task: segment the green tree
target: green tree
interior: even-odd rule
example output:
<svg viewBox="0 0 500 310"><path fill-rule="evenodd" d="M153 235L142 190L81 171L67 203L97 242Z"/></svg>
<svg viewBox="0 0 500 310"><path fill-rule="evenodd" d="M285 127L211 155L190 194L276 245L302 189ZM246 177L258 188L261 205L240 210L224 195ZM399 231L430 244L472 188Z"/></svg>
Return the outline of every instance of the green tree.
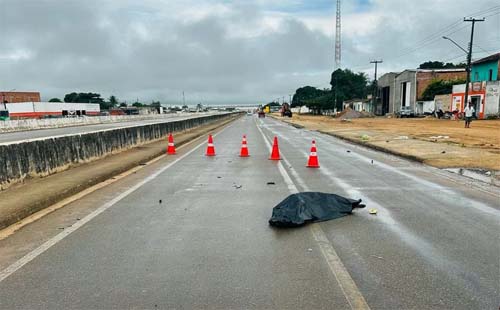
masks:
<svg viewBox="0 0 500 310"><path fill-rule="evenodd" d="M357 98L361 99L365 98L369 90L368 81L367 76L363 73L355 73L349 69L341 70L343 69L338 69L332 73L330 84L332 87L332 91L331 102L327 103L324 108L341 110L343 101Z"/></svg>
<svg viewBox="0 0 500 310"><path fill-rule="evenodd" d="M109 103L111 107L115 107L118 106L118 98L117 100L116 96L112 95L109 98Z"/></svg>
<svg viewBox="0 0 500 310"><path fill-rule="evenodd" d="M88 92L90 93L79 93L73 92L69 94L66 94L64 98L64 102L73 103L98 103L100 104L104 102L104 99L100 97L100 94L94 93Z"/></svg>
<svg viewBox="0 0 500 310"><path fill-rule="evenodd" d="M127 107L127 104L125 102L121 102L123 103L120 103L119 107Z"/></svg>
<svg viewBox="0 0 500 310"><path fill-rule="evenodd" d="M137 101L133 103L132 106L137 107L137 108L144 107L144 104L140 102Z"/></svg>
<svg viewBox="0 0 500 310"><path fill-rule="evenodd" d="M433 100L436 95L448 94L452 94L453 85L458 84L464 84L466 81L463 79L447 80L449 81L435 79L429 84L422 94L422 100L424 100L428 101Z"/></svg>
<svg viewBox="0 0 500 310"><path fill-rule="evenodd" d="M439 69L458 68L465 68L467 64L463 63L454 64L452 63L444 63L440 61L427 61L419 65L419 69Z"/></svg>
<svg viewBox="0 0 500 310"><path fill-rule="evenodd" d="M323 90L310 86L306 86L298 89L296 91L294 95L292 100L291 107L295 107L303 105L307 101L324 95L329 91L327 90Z"/></svg>
<svg viewBox="0 0 500 310"><path fill-rule="evenodd" d="M48 101L51 102L63 102L58 98L52 98Z"/></svg>

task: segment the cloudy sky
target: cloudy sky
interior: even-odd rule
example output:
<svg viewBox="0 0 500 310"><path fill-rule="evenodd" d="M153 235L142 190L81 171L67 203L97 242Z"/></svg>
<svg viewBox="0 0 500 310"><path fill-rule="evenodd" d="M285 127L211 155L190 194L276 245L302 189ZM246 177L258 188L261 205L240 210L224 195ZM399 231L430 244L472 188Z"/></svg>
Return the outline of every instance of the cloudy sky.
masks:
<svg viewBox="0 0 500 310"><path fill-rule="evenodd" d="M262 103L293 93L299 86L329 87L329 79L334 63L335 0L32 0L0 0L0 90L39 90L45 100L74 91L97 92L106 97L114 93L120 100L149 102L155 100L171 104L180 103L185 90L187 103L225 104ZM500 51L500 1L494 0L342 0L342 67L373 74L371 59L383 59L381 73L415 67L425 60L456 62L465 60L464 53L441 36L447 35L466 48L471 25L462 21L465 16L486 17L486 22L476 24L474 59Z"/></svg>

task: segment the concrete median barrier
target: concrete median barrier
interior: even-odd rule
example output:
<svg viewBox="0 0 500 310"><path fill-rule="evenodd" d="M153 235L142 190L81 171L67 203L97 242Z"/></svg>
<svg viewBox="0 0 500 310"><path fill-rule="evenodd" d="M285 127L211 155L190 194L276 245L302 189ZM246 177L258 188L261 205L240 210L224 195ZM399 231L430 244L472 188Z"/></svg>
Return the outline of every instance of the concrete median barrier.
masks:
<svg viewBox="0 0 500 310"><path fill-rule="evenodd" d="M166 138L169 133L183 131L229 117L230 113L191 118L183 120L173 121L163 123L149 124L142 126L130 127L79 134L0 144L0 189L3 190L30 177L41 177L65 170L72 166L92 161L134 147L150 142Z"/></svg>

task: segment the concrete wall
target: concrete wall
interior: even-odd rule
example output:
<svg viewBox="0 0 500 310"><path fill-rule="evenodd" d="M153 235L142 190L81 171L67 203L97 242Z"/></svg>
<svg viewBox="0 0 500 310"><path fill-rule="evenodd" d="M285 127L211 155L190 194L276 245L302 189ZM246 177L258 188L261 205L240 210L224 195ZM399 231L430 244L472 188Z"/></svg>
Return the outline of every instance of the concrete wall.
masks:
<svg viewBox="0 0 500 310"><path fill-rule="evenodd" d="M495 115L499 113L500 113L500 81L491 81L486 83L485 109L484 113L486 116Z"/></svg>
<svg viewBox="0 0 500 310"><path fill-rule="evenodd" d="M169 133L181 131L226 118L231 114L218 114L185 120L167 122L158 124L151 124L142 126L116 129L83 134L71 135L46 139L35 140L26 142L0 144L0 189L4 189L13 184L18 183L28 177L45 176L65 169L71 165L87 162L100 158L109 154L116 153L129 148L166 137Z"/></svg>
<svg viewBox="0 0 500 310"><path fill-rule="evenodd" d="M385 74L378 79L378 84L380 91L380 98L381 103L379 108L378 106L376 113L380 115L383 115L387 113L394 113L395 91L395 79L398 73L390 72ZM384 93L384 88L388 89ZM386 106L384 108L384 102Z"/></svg>
<svg viewBox="0 0 500 310"><path fill-rule="evenodd" d="M394 103L393 111L397 112L401 110L402 102L402 84L406 82L409 88L409 92L407 98L407 106L411 107L412 111L416 110L416 70L405 70L396 76L395 81Z"/></svg>
<svg viewBox="0 0 500 310"><path fill-rule="evenodd" d="M214 113L200 113L196 114L180 112L179 113L165 114L132 115L115 115L103 116L83 117L57 118L35 119L24 119L18 120L0 121L0 133L5 132L11 132L32 130L50 128L57 128L82 125L113 123L123 122L125 127L128 121L150 120L163 119L166 121L170 118L182 116L191 116L193 115L206 116Z"/></svg>

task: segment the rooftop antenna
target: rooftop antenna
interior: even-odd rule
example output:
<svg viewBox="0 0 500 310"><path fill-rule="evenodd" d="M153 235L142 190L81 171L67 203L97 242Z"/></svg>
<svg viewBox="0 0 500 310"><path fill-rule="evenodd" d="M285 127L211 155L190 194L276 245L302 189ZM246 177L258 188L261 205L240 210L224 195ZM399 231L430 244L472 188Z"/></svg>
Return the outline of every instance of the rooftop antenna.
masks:
<svg viewBox="0 0 500 310"><path fill-rule="evenodd" d="M341 0L337 0L336 22L335 45L335 70L340 69L341 65Z"/></svg>

